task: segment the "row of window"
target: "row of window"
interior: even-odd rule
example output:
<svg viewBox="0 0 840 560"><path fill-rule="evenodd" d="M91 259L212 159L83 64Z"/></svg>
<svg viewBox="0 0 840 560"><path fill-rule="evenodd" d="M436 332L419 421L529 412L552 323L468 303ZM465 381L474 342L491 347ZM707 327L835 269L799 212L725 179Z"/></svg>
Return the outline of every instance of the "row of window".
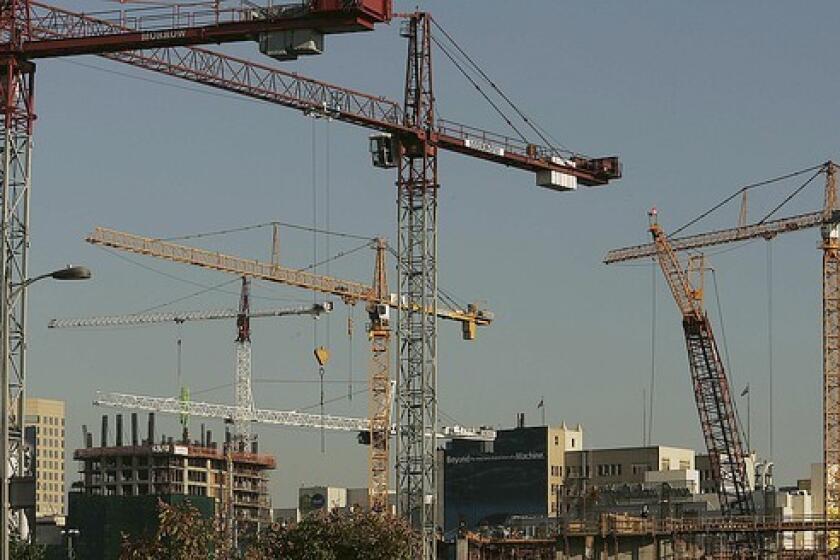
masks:
<svg viewBox="0 0 840 560"><path fill-rule="evenodd" d="M596 471L598 477L621 476L623 471L623 465L619 463L617 464L598 464ZM637 463L631 465L631 471L633 475L638 475L654 469L652 466L646 463ZM566 466L566 477L581 477L581 468L576 466ZM671 470L671 462L669 457L661 460L660 470ZM689 460L679 460L679 470L688 470L692 467ZM554 465L552 465L551 470L551 476L562 476L562 467ZM587 464L585 477L590 477L590 466Z"/></svg>
<svg viewBox="0 0 840 560"><path fill-rule="evenodd" d="M61 504L63 507L64 501L64 496L60 494L45 492L36 492L36 501L40 503L46 502L49 503Z"/></svg>
<svg viewBox="0 0 840 560"><path fill-rule="evenodd" d="M53 492L63 492L64 488L63 483L44 483L41 482L37 483L37 490L43 490Z"/></svg>
<svg viewBox="0 0 840 560"><path fill-rule="evenodd" d="M554 445L559 447L560 443L560 436L554 436ZM576 441L575 438L571 438L571 442L570 448L574 449L576 445Z"/></svg>
<svg viewBox="0 0 840 560"><path fill-rule="evenodd" d="M622 464L601 464L597 466L598 476L604 477L609 476L621 476L622 472Z"/></svg>
<svg viewBox="0 0 840 560"><path fill-rule="evenodd" d="M61 449L63 448L63 441L57 438L37 437L36 439L36 443L39 448L49 447Z"/></svg>
<svg viewBox="0 0 840 560"><path fill-rule="evenodd" d="M36 426L35 430L37 435L43 435L55 437L59 437L64 438L65 434L64 428L60 428L44 427Z"/></svg>
<svg viewBox="0 0 840 560"><path fill-rule="evenodd" d="M49 469L63 471L63 461L40 459L36 459L36 469Z"/></svg>
<svg viewBox="0 0 840 560"><path fill-rule="evenodd" d="M63 481L63 473L46 471L42 471L38 473L38 478L44 480L59 480Z"/></svg>
<svg viewBox="0 0 840 560"><path fill-rule="evenodd" d="M27 415L27 421L36 424L42 424L65 427L65 420L63 417L47 416L35 415L33 416Z"/></svg>

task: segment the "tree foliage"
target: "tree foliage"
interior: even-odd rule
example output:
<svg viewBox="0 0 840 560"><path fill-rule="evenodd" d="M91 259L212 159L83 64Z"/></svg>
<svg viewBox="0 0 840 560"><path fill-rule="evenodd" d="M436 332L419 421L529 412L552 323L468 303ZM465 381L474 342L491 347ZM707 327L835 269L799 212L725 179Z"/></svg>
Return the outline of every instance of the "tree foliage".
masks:
<svg viewBox="0 0 840 560"><path fill-rule="evenodd" d="M313 513L293 527L284 527L275 524L261 531L257 536L256 541L246 553L245 560L266 560L270 559L295 560L411 560L413 547L416 541L410 528L401 520L394 517L361 512L351 513L334 512L330 513Z"/></svg>
<svg viewBox="0 0 840 560"><path fill-rule="evenodd" d="M11 537L9 545L9 551L11 560L44 560L46 557L46 551L44 546L22 541Z"/></svg>
<svg viewBox="0 0 840 560"><path fill-rule="evenodd" d="M274 524L264 528L249 538L238 556L224 553L224 537L212 521L203 518L193 506L186 504L175 506L159 502L159 521L157 530L152 535L130 536L124 534L120 560L144 560L153 559L192 560L206 559L231 560L236 557L245 560L411 560L416 541L413 533L406 523L396 517L363 512L349 513L313 513L297 524L290 527Z"/></svg>
<svg viewBox="0 0 840 560"><path fill-rule="evenodd" d="M195 507L188 503L171 505L158 501L158 524L154 533L146 536L137 536L123 535L123 539L120 560L146 560L154 558L177 560L204 560L215 558L215 548L218 542L218 533L212 521L203 517Z"/></svg>

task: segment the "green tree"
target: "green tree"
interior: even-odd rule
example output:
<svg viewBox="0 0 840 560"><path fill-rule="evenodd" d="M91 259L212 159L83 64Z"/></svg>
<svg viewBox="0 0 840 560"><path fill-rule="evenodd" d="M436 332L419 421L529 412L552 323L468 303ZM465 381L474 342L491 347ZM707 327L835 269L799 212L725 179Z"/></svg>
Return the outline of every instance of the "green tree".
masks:
<svg viewBox="0 0 840 560"><path fill-rule="evenodd" d="M287 528L275 524L261 531L245 555L246 560L411 560L416 539L410 528L401 520L395 517L370 513L335 513L312 513L294 527Z"/></svg>
<svg viewBox="0 0 840 560"><path fill-rule="evenodd" d="M9 545L10 545L9 551L11 560L44 560L46 556L46 551L44 546L26 542L13 537L10 541Z"/></svg>
<svg viewBox="0 0 840 560"><path fill-rule="evenodd" d="M211 520L204 518L192 504L171 505L158 501L158 527L152 535L144 536L123 535L120 560L146 560L154 558L177 560L204 560L216 558L216 547L219 543L218 532Z"/></svg>

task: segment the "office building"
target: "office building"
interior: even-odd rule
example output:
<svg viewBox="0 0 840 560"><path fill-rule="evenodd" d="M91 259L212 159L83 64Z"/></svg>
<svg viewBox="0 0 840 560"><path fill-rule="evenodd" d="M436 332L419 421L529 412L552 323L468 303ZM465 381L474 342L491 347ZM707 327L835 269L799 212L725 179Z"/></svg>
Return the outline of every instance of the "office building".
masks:
<svg viewBox="0 0 840 560"><path fill-rule="evenodd" d="M27 398L26 403L26 425L35 429L36 517L59 516L65 514L65 401L39 398Z"/></svg>

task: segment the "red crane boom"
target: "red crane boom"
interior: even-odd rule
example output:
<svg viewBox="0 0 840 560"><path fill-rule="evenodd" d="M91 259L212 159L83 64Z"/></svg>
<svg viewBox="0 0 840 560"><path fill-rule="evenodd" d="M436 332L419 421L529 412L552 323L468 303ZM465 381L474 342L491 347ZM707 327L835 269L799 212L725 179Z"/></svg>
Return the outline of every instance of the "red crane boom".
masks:
<svg viewBox="0 0 840 560"><path fill-rule="evenodd" d="M128 44L110 38L131 36L132 28L114 21L77 13L43 3L32 1L32 33L40 50L24 52L27 58L62 56L77 54L76 35L82 35L84 41L97 45L96 53L111 59L145 69L307 112L319 113L341 121L416 141L429 135L424 130L404 124L404 111L398 102L379 96L361 92L206 49L194 47L177 47L178 41L161 39L142 43L143 50L126 50ZM429 141L438 148L532 172L559 173L575 176L580 184L591 186L606 185L610 180L621 178L621 166L617 157L587 158L576 156L559 159L552 149L468 126L446 121L438 121ZM250 37L270 24L257 21L249 21ZM298 20L270 22L276 30L280 26L300 25ZM195 37L191 44L216 42ZM104 43L97 43L95 32L100 33ZM184 37L180 44L190 44Z"/></svg>

